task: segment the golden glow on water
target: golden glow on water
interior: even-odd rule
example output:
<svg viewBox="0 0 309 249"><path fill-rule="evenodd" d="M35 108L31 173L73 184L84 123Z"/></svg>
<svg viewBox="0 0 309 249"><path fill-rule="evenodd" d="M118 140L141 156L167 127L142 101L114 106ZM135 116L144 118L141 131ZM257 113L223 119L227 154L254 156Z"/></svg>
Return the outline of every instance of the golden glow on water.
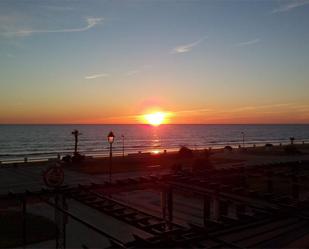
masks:
<svg viewBox="0 0 309 249"><path fill-rule="evenodd" d="M151 153L154 154L159 154L160 152L160 150L152 150Z"/></svg>

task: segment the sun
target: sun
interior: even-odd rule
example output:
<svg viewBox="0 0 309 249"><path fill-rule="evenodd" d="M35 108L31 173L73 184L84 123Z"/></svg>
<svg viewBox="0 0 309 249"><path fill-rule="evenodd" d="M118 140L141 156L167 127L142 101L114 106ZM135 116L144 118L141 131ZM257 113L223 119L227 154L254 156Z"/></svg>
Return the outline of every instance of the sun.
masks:
<svg viewBox="0 0 309 249"><path fill-rule="evenodd" d="M149 124L154 126L158 126L164 123L165 123L166 119L167 113L161 112L154 112L156 113L152 113L143 115L144 120Z"/></svg>

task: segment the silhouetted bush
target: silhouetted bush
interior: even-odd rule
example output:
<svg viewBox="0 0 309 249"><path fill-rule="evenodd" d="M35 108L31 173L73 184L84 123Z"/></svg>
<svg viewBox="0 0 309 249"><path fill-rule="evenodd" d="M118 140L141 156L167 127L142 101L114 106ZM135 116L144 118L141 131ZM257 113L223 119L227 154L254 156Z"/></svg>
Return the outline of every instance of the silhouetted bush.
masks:
<svg viewBox="0 0 309 249"><path fill-rule="evenodd" d="M286 146L284 150L285 154L293 155L294 154L301 154L301 153L296 147L292 145L287 145L289 146Z"/></svg>
<svg viewBox="0 0 309 249"><path fill-rule="evenodd" d="M273 144L269 143L266 143L265 146L266 148L270 148L273 147Z"/></svg>
<svg viewBox="0 0 309 249"><path fill-rule="evenodd" d="M211 149L205 149L203 154L205 158L209 159L208 158L212 155Z"/></svg>
<svg viewBox="0 0 309 249"><path fill-rule="evenodd" d="M181 146L181 147L178 152L178 155L183 158L188 158L193 157L193 151L185 146Z"/></svg>
<svg viewBox="0 0 309 249"><path fill-rule="evenodd" d="M62 157L62 161L66 163L71 163L72 161L72 157L69 155L65 155L67 156Z"/></svg>
<svg viewBox="0 0 309 249"><path fill-rule="evenodd" d="M294 137L293 137L288 138L290 139L291 146L292 144L293 146L295 139Z"/></svg>
<svg viewBox="0 0 309 249"><path fill-rule="evenodd" d="M81 153L76 152L72 158L72 163L79 163L85 160L85 156L80 154Z"/></svg>
<svg viewBox="0 0 309 249"><path fill-rule="evenodd" d="M228 151L232 151L234 149L230 146L228 145L224 147L224 150Z"/></svg>

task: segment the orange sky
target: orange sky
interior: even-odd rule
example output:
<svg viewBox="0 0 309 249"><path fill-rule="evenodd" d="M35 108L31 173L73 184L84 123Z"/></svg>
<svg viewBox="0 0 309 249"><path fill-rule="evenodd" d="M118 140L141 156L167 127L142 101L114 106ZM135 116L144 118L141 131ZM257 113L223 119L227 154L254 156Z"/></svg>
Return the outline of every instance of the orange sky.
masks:
<svg viewBox="0 0 309 249"><path fill-rule="evenodd" d="M138 105L137 106L140 110L139 112L133 108L115 110L115 115L110 112L106 112L93 108L87 109L87 107L68 110L67 108L59 109L54 108L50 110L38 107L34 108L30 113L26 108L21 107L16 111L5 110L8 112L0 117L0 123L19 123L23 124L28 123L68 123L97 124L103 123L110 124L125 124L148 123L145 119L141 117L145 114L153 113L159 111L167 114L163 123L180 124L209 124L232 123L238 124L245 123L308 123L309 117L308 107L306 105L292 104L272 104L260 106L252 106L228 108L213 108L215 107L192 109L177 109L165 108L155 105L151 102L148 107L146 103L144 108Z"/></svg>

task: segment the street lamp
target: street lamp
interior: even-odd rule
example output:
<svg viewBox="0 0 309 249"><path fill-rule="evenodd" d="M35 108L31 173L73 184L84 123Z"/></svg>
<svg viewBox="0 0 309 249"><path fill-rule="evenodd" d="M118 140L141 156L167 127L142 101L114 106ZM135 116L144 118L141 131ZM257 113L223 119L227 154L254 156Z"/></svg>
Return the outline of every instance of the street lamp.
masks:
<svg viewBox="0 0 309 249"><path fill-rule="evenodd" d="M114 135L112 131L108 134L107 139L108 137L108 142L110 145L110 156L109 171L109 181L111 184L111 178L112 174L111 176L112 164L112 145L114 141L115 136Z"/></svg>
<svg viewBox="0 0 309 249"><path fill-rule="evenodd" d="M243 139L242 143L243 141L243 147L244 147L245 133L243 132L241 132L242 136L242 141Z"/></svg>

